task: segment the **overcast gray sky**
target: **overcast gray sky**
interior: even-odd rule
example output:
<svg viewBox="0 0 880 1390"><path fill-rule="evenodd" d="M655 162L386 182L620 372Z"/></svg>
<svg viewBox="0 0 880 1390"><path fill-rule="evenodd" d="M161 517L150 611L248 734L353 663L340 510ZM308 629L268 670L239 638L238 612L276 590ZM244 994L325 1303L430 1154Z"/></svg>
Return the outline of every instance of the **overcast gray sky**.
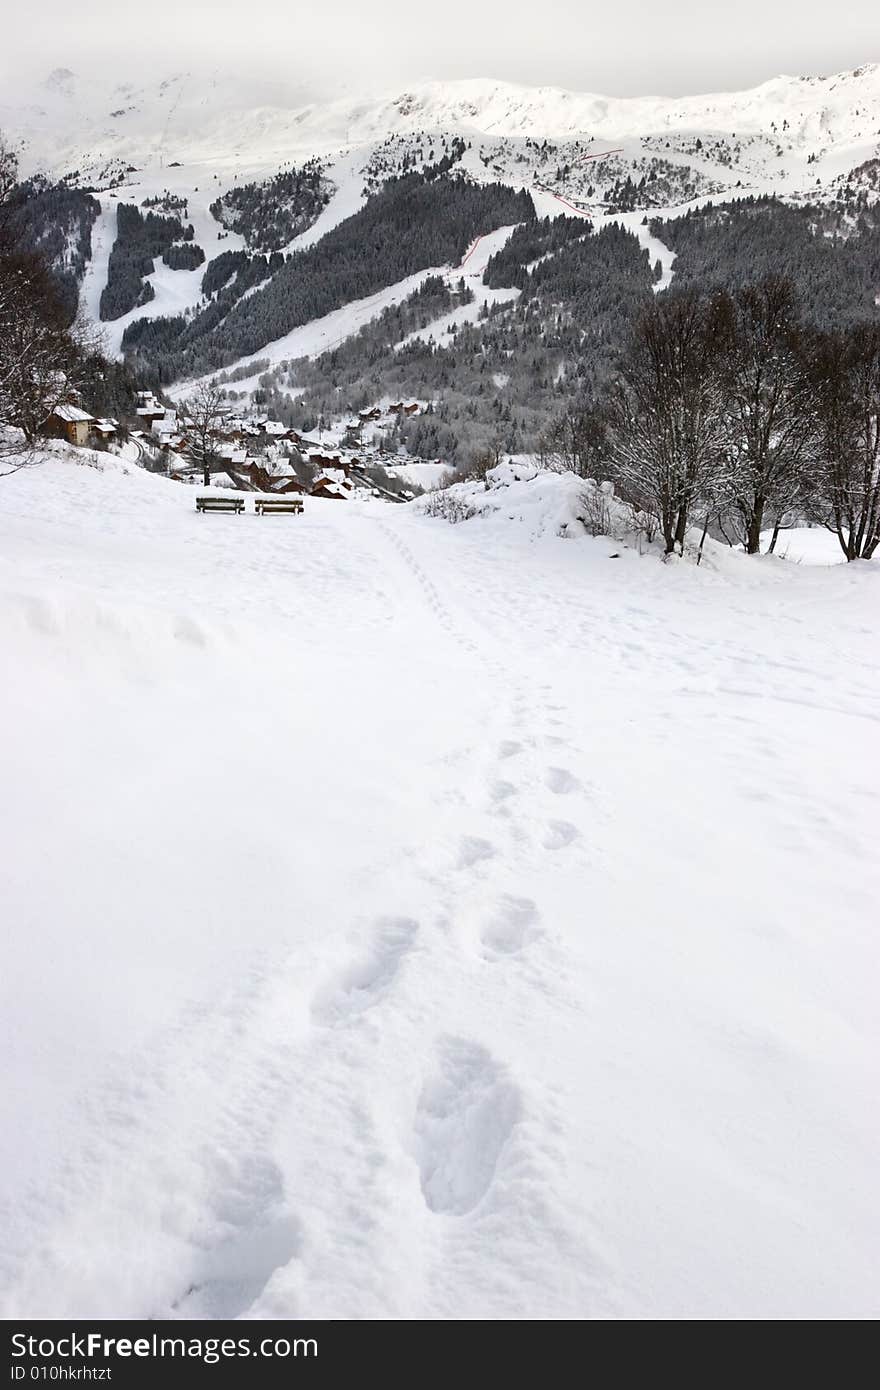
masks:
<svg viewBox="0 0 880 1390"><path fill-rule="evenodd" d="M62 64L84 74L109 57L122 78L150 76L193 66L243 66L289 77L294 90L308 85L329 96L344 96L353 83L370 90L429 77L487 76L620 95L695 93L754 85L778 73L827 73L880 59L880 23L877 0L852 0L836 5L804 4L804 0L734 0L719 11L707 0L606 0L534 0L528 6L500 0L442 0L418 7L409 0L315 0L308 10L284 0L198 0L152 0L134 5L125 0L91 0L78 7L65 0L37 0L34 6L8 2L3 23L0 73L43 72Z"/></svg>

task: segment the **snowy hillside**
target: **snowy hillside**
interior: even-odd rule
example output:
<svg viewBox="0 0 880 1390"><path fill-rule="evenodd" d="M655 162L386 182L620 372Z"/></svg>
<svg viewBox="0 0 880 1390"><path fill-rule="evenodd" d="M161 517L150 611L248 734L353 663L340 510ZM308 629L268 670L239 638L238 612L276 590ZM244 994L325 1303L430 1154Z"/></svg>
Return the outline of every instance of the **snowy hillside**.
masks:
<svg viewBox="0 0 880 1390"><path fill-rule="evenodd" d="M5 1317L868 1318L877 1316L877 894L878 581L876 564L812 568L713 548L699 569L577 534L577 479L544 476L479 490L492 504L458 526L402 506L309 499L301 516L196 516L192 490L99 455L59 450L53 460L0 482L0 632L8 673L0 688L3 796L2 1155L0 1310Z"/></svg>

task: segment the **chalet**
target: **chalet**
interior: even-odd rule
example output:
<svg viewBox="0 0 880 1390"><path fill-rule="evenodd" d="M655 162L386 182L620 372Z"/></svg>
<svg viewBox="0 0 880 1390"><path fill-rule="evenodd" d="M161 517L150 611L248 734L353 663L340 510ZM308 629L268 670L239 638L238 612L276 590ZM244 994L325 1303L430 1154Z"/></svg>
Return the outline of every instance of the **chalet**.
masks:
<svg viewBox="0 0 880 1390"><path fill-rule="evenodd" d="M74 445L82 446L87 444L95 420L92 416L77 406L65 402L56 407L50 414L43 427L43 432L50 437L61 438Z"/></svg>
<svg viewBox="0 0 880 1390"><path fill-rule="evenodd" d="M237 446L233 441L221 442L217 445L216 452L217 458L238 468L246 463L248 458L247 449L243 446Z"/></svg>
<svg viewBox="0 0 880 1390"><path fill-rule="evenodd" d="M305 490L302 484L295 475L285 475L281 476L277 476L272 479L271 491L279 493L296 493L303 494Z"/></svg>
<svg viewBox="0 0 880 1390"><path fill-rule="evenodd" d="M344 425L343 430L343 442L346 447L360 447L362 442L361 426L359 422L354 422Z"/></svg>
<svg viewBox="0 0 880 1390"><path fill-rule="evenodd" d="M235 467L231 466L227 469L227 474L238 487L246 489L249 485L253 490L266 494L303 493L304 489L298 479L292 474L278 476L270 474L256 459L249 459L245 463Z"/></svg>
<svg viewBox="0 0 880 1390"><path fill-rule="evenodd" d="M353 485L342 471L331 468L320 474L314 481L311 488L311 495L336 499L346 499L353 490Z"/></svg>
<svg viewBox="0 0 880 1390"><path fill-rule="evenodd" d="M377 406L369 410L358 412L358 419L363 423L373 422L381 418L381 411Z"/></svg>
<svg viewBox="0 0 880 1390"><path fill-rule="evenodd" d="M342 485L323 477L313 484L311 491L312 496L338 500L347 498L350 494Z"/></svg>
<svg viewBox="0 0 880 1390"><path fill-rule="evenodd" d="M102 438L109 441L117 436L119 427L119 423L116 419L110 418L100 418L94 421L93 432Z"/></svg>
<svg viewBox="0 0 880 1390"><path fill-rule="evenodd" d="M158 402L151 391L140 391L136 394L138 402L135 413L148 429L154 421L162 419L166 413L165 407Z"/></svg>
<svg viewBox="0 0 880 1390"><path fill-rule="evenodd" d="M310 464L317 469L324 471L328 470L338 470L347 475L349 468L349 464L338 455L333 456L329 456L319 453L310 453L308 457Z"/></svg>

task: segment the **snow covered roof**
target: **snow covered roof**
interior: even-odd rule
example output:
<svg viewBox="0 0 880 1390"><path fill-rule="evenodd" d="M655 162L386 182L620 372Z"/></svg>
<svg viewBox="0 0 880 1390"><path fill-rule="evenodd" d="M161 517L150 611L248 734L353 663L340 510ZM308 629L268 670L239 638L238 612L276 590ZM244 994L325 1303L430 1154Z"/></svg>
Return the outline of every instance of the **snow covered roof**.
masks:
<svg viewBox="0 0 880 1390"><path fill-rule="evenodd" d="M241 464L247 461L247 450L243 447L237 447L231 443L221 443L217 448L216 452L218 457L223 460L228 462Z"/></svg>
<svg viewBox="0 0 880 1390"><path fill-rule="evenodd" d="M52 415L67 422L91 422L95 419L90 414L75 406L68 403L63 403L53 410Z"/></svg>
<svg viewBox="0 0 880 1390"><path fill-rule="evenodd" d="M313 492L320 491L333 497L344 498L348 497L348 491L338 483L329 479L322 477L313 484Z"/></svg>
<svg viewBox="0 0 880 1390"><path fill-rule="evenodd" d="M321 468L319 477L315 480L316 484L322 482L327 482L346 487L352 486L341 469L329 468Z"/></svg>

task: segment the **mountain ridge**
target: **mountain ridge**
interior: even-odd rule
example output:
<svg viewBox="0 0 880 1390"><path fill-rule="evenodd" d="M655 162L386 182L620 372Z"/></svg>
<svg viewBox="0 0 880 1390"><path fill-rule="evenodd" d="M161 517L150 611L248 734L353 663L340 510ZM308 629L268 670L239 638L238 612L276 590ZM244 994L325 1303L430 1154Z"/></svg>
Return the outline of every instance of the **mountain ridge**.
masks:
<svg viewBox="0 0 880 1390"><path fill-rule="evenodd" d="M183 72L140 86L128 82L81 80L67 69L55 70L30 101L0 104L0 128L20 146L24 164L61 176L98 150L102 156L142 164L171 156L187 161L211 159L240 168L358 145L397 134L436 130L482 136L619 139L684 132L748 135L771 132L775 126L791 148L821 139L832 145L880 142L880 63L871 62L850 71L815 77L776 76L748 90L671 98L651 96L611 97L547 86L529 86L488 78L430 80L382 92L329 101L302 100L302 90L292 83L286 104L247 101L246 84L234 84L221 73L202 79Z"/></svg>

